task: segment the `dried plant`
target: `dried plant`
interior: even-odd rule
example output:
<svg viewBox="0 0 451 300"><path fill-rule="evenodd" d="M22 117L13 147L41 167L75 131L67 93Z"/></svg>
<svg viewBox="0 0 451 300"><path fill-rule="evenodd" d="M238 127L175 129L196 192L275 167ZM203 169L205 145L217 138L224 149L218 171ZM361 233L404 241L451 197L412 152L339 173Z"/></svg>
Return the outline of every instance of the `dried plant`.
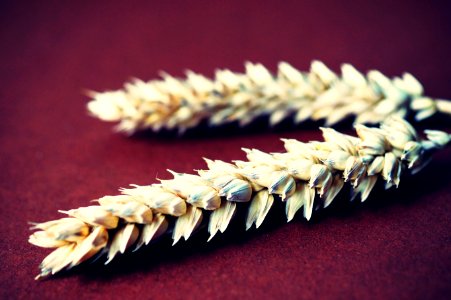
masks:
<svg viewBox="0 0 451 300"><path fill-rule="evenodd" d="M261 64L245 63L245 74L231 72L230 70L217 70L214 81L188 70L186 79L177 79L163 72L163 79L146 82L136 79L132 82L125 84L124 90L108 91L103 93L91 92L93 100L88 103L88 110L95 116L106 121L120 121L116 129L130 134L138 130L147 129L158 131L163 128L181 131L197 126L202 120L213 126L236 121L240 126L244 126L261 116L268 116L270 125L275 125L290 117L296 124L308 119L315 120L324 119L326 126L331 126L349 117L355 117L356 124L375 124L381 122L388 116L396 115L404 118L409 111L413 111L418 121L429 117L438 111L451 114L451 102L423 96L423 85L409 73L390 79L378 71L371 71L365 76L348 64L342 64L340 77L321 62L312 61L310 72L301 72L285 62L279 63L277 75L273 75Z"/></svg>
<svg viewBox="0 0 451 300"><path fill-rule="evenodd" d="M313 142L305 143L291 139L283 140L286 152L269 154L257 150L243 149L247 154L248 161L236 161L232 164L220 161L207 160L208 170L198 170L198 175L176 173L171 171L174 179L162 180L157 184L121 189L121 195L103 197L96 200L99 204L61 212L69 217L33 225L37 231L30 236L29 242L40 247L57 248L45 258L40 266L41 273L36 278L42 278L73 267L95 256L106 255L108 264L118 254L132 248L137 249L165 233L172 232L173 244L177 243L181 238L188 239L204 218L211 238L226 230L236 211L238 202L247 203L246 230L254 224L257 228L261 225L275 201L285 201L287 218L289 222L302 207L305 219L310 220L314 208L328 207L346 183L352 187L353 198L360 195L361 201L365 201L378 180L385 182L385 187L398 186L402 175L417 172L429 161L431 153L449 143L451 135L440 131L426 130L426 139L420 139L412 126L401 118L389 117L377 128L370 128L363 125L356 125L357 137L346 135L329 128L321 128L325 142Z"/></svg>

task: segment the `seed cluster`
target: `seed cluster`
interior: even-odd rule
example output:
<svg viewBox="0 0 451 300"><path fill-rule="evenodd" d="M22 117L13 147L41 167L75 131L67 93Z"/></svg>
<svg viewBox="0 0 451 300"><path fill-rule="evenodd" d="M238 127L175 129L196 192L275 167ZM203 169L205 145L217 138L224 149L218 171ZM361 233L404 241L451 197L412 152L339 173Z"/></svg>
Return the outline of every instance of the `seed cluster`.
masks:
<svg viewBox="0 0 451 300"><path fill-rule="evenodd" d="M69 216L64 218L34 225L33 229L39 230L30 236L29 242L37 246L56 249L45 258L40 266L41 272L36 278L41 278L75 266L96 255L107 255L107 264L117 255L133 247L137 249L172 229L172 238L175 245L181 238L188 239L196 228L201 224L203 217L208 217L208 229L211 239L218 233L226 230L236 211L238 202L247 203L246 230L255 224L257 228L262 224L275 201L284 201L289 222L302 207L303 216L309 221L314 207L327 207L346 184L352 185L353 197L360 195L361 201L365 201L378 180L384 180L386 188L399 185L401 175L418 171L428 162L431 153L449 143L451 136L445 132L432 130L425 131L426 139L420 139L414 128L402 118L392 116L386 119L379 128L370 128L363 125L356 125L357 137L343 134L329 128L321 128L325 141L304 143L293 139L284 140L286 153L267 153L254 149L244 149L248 160L231 163L206 159L208 169L198 171L197 175L172 172L174 179L162 180L157 184L121 189L121 194L116 196L106 196L96 200L99 204L61 212ZM168 218L175 218L175 223L168 222Z"/></svg>
<svg viewBox="0 0 451 300"><path fill-rule="evenodd" d="M374 124L379 123L389 116L398 116L403 117L410 111L414 112L418 121L429 117L438 111L451 115L451 101L432 99L423 95L423 85L409 73L404 73L402 77L389 78L378 71L369 71L366 76L347 63L341 66L341 76L337 75L321 62L313 61L309 72L301 72L285 62L279 63L277 74L273 75L261 64L245 63L245 73L235 73L229 70L217 70L213 80L191 71L187 72L185 79L175 78L163 72L161 80L142 81L137 79L130 83L126 83L124 89L99 93L95 92L89 93L92 98L87 107L91 114L102 120L119 122L116 129L130 134L140 129L149 129L156 131L163 129L175 129L182 133L204 121L213 126L236 122L242 127L262 116L269 117L269 125L275 125L290 117L296 124L306 120L325 120L325 126L331 126L349 117L355 117L356 123Z"/></svg>

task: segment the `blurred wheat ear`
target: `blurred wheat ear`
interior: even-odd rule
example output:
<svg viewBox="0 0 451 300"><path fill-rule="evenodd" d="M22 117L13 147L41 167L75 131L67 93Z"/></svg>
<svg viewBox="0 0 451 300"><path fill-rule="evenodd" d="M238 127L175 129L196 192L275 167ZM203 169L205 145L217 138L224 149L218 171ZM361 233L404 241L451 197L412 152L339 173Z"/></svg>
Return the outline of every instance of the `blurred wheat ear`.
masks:
<svg viewBox="0 0 451 300"><path fill-rule="evenodd" d="M412 74L404 73L402 77L389 78L378 71L369 71L365 76L348 63L341 66L341 75L337 75L321 62L313 61L309 72L301 72L285 62L279 63L277 74L272 74L261 64L245 63L245 73L236 73L229 70L217 70L213 80L188 70L185 79L174 78L166 73L162 73L162 79L145 82L137 79L125 84L125 89L100 93L92 92L87 93L92 99L87 106L90 113L101 120L119 122L115 129L131 134L140 130L149 129L154 131L167 130L176 130L182 133L203 123L213 127L235 122L240 126L246 126L262 116L268 119L269 125L273 126L287 119L291 119L295 125L307 120L319 121L323 120L326 126L330 126L349 118L355 118L355 124L376 124L391 116L399 116L403 118L409 113L413 113L417 121L425 119L439 112L451 115L451 101L425 97L423 86Z"/></svg>

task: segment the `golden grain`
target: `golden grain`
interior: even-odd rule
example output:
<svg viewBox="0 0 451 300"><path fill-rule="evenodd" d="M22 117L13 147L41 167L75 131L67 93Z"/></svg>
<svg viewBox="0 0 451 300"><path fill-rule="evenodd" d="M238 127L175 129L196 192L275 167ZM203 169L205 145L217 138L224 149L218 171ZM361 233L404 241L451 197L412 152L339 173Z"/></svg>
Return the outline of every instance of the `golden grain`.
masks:
<svg viewBox="0 0 451 300"><path fill-rule="evenodd" d="M362 202L368 198L377 181L385 181L386 188L399 185L401 175L417 172L429 161L432 152L443 147L450 142L450 134L434 130L425 131L427 139L420 139L414 128L404 120L397 117L390 117L378 129L356 125L357 137L346 135L329 128L321 128L325 141L304 143L294 140L284 140L286 153L267 153L254 149L244 149L249 161L237 161L233 164L220 161L205 159L209 169L198 170L196 174L184 174L170 171L175 178L147 186L132 185L132 188L120 189L121 195L103 197L97 200L99 205L89 206L62 212L71 217L33 225L32 229L39 230L30 236L29 242L40 247L57 248L44 259L40 267L41 273L38 278L44 277L79 264L96 255L106 254L108 262L134 245L136 249L148 244L172 229L172 238L175 245L181 238L188 239L204 220L208 225L209 241L219 232L224 232L238 209L237 201L247 208L245 227L249 230L254 224L258 228L266 218L275 201L285 201L287 220L291 221L303 206L303 215L308 221L312 216L314 208L330 206L347 181L353 190L352 200L359 195ZM364 85L363 78L353 69L346 67L346 80L356 86ZM251 79L262 84L270 80L268 76L255 73ZM285 66L283 71L296 80L297 73ZM192 79L200 82L204 79L191 75ZM230 80L229 74L225 74L224 80ZM328 78L332 80L331 74L324 74ZM169 222L168 218L174 218L175 222Z"/></svg>
<svg viewBox="0 0 451 300"><path fill-rule="evenodd" d="M438 112L451 114L451 101L438 99L434 100L423 95L423 88L420 82L410 74L406 73L401 77L389 78L378 71L369 71L365 76L349 64L342 64L340 77L319 61L313 61L309 72L301 72L285 62L280 63L276 74L271 74L263 65L246 62L245 73L235 73L228 70L217 70L213 80L188 70L185 79L175 78L163 72L162 79L145 82L138 79L124 85L124 90L88 93L92 100L87 104L88 112L102 120L119 122L116 129L130 134L143 129L158 131L162 129L175 129L182 133L204 121L213 127L236 121L240 126L244 126L261 116L267 116L271 127L289 118L297 124L306 120L324 120L327 126L331 126L349 117L356 117L356 123L378 123L390 116L404 117L408 111L414 111L417 121L427 118Z"/></svg>

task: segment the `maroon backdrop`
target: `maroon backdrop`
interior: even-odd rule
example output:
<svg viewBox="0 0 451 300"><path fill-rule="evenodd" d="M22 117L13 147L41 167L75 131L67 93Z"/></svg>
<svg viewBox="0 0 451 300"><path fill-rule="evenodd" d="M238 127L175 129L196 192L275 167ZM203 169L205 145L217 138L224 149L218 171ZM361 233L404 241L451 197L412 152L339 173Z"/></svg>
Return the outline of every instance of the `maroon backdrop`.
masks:
<svg viewBox="0 0 451 300"><path fill-rule="evenodd" d="M340 201L308 223L300 218L286 225L279 207L261 228L244 234L241 223L207 244L205 233L171 248L168 241L119 259L107 267L98 264L41 282L33 281L40 262L49 251L28 245L28 221L44 221L59 217L57 210L89 205L89 200L108 194L115 194L117 189L130 183L143 184L155 182L155 177L167 178L166 168L185 172L204 167L201 157L228 160L245 158L240 147L253 147L268 151L279 151L283 147L277 138L320 139L320 133L312 126L293 130L258 130L262 124L243 132L227 127L215 135L205 130L192 132L186 137L144 134L129 138L113 133L110 126L86 115L84 89L102 90L118 88L131 77L154 78L161 69L180 77L187 68L209 75L218 67L227 67L240 72L244 61L262 62L274 71L277 61L286 60L301 69L307 69L312 59L321 59L335 70L346 61L365 71L374 67L391 76L410 71L422 81L430 95L451 98L451 6L431 1L369 1L365 4L348 1L188 1L97 3L74 1L36 2L3 1L0 5L0 192L1 199L0 284L2 298L100 298L104 297L185 298L380 298L403 299L446 298L451 292L451 239L449 169L451 165L449 149L441 152L423 173L402 181L399 190L375 193L363 206Z"/></svg>

